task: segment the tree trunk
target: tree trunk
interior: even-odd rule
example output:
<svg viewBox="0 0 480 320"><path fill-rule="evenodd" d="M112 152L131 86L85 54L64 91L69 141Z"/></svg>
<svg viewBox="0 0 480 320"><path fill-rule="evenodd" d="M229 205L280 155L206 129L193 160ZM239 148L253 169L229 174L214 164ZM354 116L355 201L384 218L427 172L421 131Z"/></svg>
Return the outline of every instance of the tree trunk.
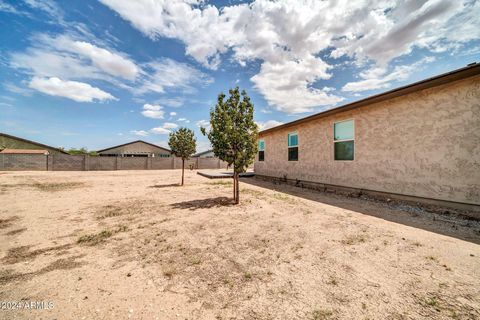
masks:
<svg viewBox="0 0 480 320"><path fill-rule="evenodd" d="M235 203L236 195L236 188L235 179L235 175L234 173L232 177L233 185L233 197Z"/></svg>
<svg viewBox="0 0 480 320"><path fill-rule="evenodd" d="M184 161L186 160L182 159L182 177L181 184L183 187L184 183Z"/></svg>
<svg viewBox="0 0 480 320"><path fill-rule="evenodd" d="M235 179L235 189L236 191L235 204L239 204L240 199L239 198L239 175L240 174L236 173L234 174L236 178Z"/></svg>

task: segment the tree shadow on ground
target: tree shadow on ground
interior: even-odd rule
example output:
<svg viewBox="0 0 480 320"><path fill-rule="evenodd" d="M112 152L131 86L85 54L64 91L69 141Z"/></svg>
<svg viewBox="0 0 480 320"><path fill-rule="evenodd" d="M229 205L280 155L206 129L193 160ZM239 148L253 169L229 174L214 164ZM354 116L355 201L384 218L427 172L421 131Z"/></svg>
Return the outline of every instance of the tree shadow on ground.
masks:
<svg viewBox="0 0 480 320"><path fill-rule="evenodd" d="M148 186L151 188L164 188L175 187L179 187L182 185L178 183L174 183L174 184L157 185Z"/></svg>
<svg viewBox="0 0 480 320"><path fill-rule="evenodd" d="M425 210L417 206L400 202L386 202L373 199L366 199L359 197L354 197L338 194L317 191L276 182L265 181L258 179L241 179L241 182L263 188L285 193L294 196L345 209L403 225L424 230L478 244L480 244L480 221L477 221L453 214L441 214Z"/></svg>
<svg viewBox="0 0 480 320"><path fill-rule="evenodd" d="M171 203L171 207L175 209L187 209L191 210L204 209L208 209L218 207L225 207L234 205L233 199L226 197L215 197L217 198L212 198L195 200L180 202L172 204Z"/></svg>

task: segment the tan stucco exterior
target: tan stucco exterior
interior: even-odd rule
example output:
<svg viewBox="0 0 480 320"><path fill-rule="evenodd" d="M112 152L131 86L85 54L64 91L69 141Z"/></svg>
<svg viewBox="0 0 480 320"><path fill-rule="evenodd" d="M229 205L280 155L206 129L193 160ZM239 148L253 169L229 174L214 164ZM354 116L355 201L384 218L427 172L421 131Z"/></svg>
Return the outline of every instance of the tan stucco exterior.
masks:
<svg viewBox="0 0 480 320"><path fill-rule="evenodd" d="M306 122L297 125L259 134L265 142L265 161L259 163L258 156L255 161L255 172L260 175L293 179L405 195L448 201L480 205L480 75L412 93L392 99ZM333 123L348 119L355 119L355 159L351 161L334 161ZM299 147L299 161L287 161L287 133L298 131Z"/></svg>

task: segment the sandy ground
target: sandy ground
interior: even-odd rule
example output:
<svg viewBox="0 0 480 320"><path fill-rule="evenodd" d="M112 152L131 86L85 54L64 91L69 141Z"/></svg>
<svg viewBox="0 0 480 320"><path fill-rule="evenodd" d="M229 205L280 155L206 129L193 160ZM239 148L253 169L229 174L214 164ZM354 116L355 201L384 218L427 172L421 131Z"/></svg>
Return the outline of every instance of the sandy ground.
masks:
<svg viewBox="0 0 480 320"><path fill-rule="evenodd" d="M210 180L187 171L185 187L179 187L180 170L162 171L72 172L30 172L0 173L0 301L40 301L53 308L40 310L0 310L0 319L404 319L480 319L480 226L477 222L422 212L408 208L304 190L284 185L276 185L250 178L241 181L241 205L231 205L232 186L228 180Z"/></svg>

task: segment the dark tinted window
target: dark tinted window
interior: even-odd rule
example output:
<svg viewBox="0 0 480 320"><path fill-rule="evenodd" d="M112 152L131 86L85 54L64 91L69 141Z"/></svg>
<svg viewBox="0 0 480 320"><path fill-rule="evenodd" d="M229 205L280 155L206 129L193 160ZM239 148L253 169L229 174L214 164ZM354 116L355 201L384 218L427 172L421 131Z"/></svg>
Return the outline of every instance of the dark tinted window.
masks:
<svg viewBox="0 0 480 320"><path fill-rule="evenodd" d="M354 160L354 141L343 141L341 142L335 142L335 160Z"/></svg>
<svg viewBox="0 0 480 320"><path fill-rule="evenodd" d="M264 151L259 151L258 157L259 161L264 161Z"/></svg>
<svg viewBox="0 0 480 320"><path fill-rule="evenodd" d="M298 161L298 147L291 147L289 148L288 149L288 161Z"/></svg>

